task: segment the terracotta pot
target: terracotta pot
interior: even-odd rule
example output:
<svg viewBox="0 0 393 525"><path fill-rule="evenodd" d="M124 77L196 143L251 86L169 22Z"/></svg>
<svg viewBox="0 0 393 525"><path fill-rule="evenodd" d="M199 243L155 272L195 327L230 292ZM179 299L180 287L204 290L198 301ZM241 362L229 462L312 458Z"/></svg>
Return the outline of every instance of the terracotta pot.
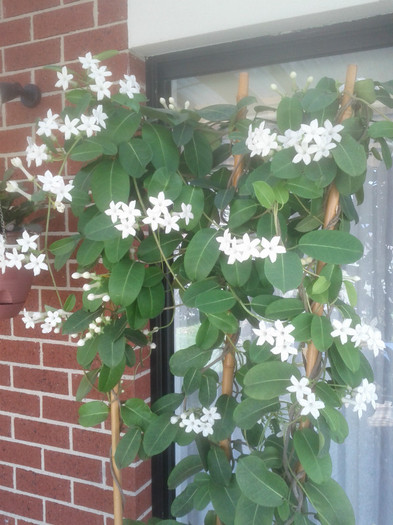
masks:
<svg viewBox="0 0 393 525"><path fill-rule="evenodd" d="M5 273L0 273L0 319L8 319L17 315L23 307L25 301L31 288L33 279L33 272L24 268L19 269L13 268L6 268Z"/></svg>

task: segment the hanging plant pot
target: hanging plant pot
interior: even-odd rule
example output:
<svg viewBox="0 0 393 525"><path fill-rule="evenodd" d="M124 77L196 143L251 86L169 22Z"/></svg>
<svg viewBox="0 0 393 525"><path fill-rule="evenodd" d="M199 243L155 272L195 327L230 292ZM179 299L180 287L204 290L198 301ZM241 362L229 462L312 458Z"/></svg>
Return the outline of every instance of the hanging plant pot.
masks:
<svg viewBox="0 0 393 525"><path fill-rule="evenodd" d="M5 272L0 274L0 319L8 319L17 315L23 307L24 304L32 285L33 277L33 272L24 268L19 269L15 268L6 268Z"/></svg>

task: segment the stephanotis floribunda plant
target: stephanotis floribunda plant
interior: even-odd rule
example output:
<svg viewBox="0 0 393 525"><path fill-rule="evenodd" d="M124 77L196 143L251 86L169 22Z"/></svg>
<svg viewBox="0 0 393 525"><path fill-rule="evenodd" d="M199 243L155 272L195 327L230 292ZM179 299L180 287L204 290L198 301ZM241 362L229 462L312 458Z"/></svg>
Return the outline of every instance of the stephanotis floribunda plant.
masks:
<svg viewBox="0 0 393 525"><path fill-rule="evenodd" d="M78 364L85 370L76 398L83 400L93 388L103 393L103 401L87 401L80 409L80 424L91 427L105 421L114 405L107 400L137 361L143 364L142 349L160 353L153 335L164 328L157 320L165 308L175 310L179 303L200 313L194 343L171 356L171 374L183 378L182 392L167 394L150 405L138 397L121 401L122 436L114 458L118 468L125 468L138 456L143 459L161 453L174 442L183 447L195 441L198 452L180 461L167 479L171 489L189 479L188 487L173 500L172 514L180 519L193 509L206 512L205 524L240 525L249 523L354 525L354 514L345 493L331 477L330 441L344 442L349 428L340 407L349 405L360 416L378 401L368 356L385 350L381 333L370 320L359 318L352 300L353 284L341 267L362 259L363 244L349 232L351 222L359 221L355 205L362 202L368 155L373 154L391 168L391 156L386 140L393 137L393 124L383 116L383 104L392 107L393 86L366 79L357 82L343 103L341 84L324 77L314 87L294 88L292 93L282 96L277 109L258 106L253 96L244 98L236 105L215 105L203 109L177 108L172 98L159 109L148 107L132 74L116 82L99 55L80 57L82 73L57 67L58 87L64 90L67 103L59 115L50 110L37 127L37 142L29 139L27 161L43 168L35 184L51 197L51 206L62 212L64 203L78 219L78 232L47 247L56 270L74 256L80 268L72 277L83 280L83 306L74 312L75 296L41 314L24 311L23 318L28 329L41 320L44 332L60 331L75 338ZM221 373L216 371L216 364L231 355L235 364L233 391L221 390ZM68 159L85 163L72 181L63 178ZM327 203L332 192L337 195L337 206L326 224ZM44 163L61 160L61 168L54 173Z"/></svg>

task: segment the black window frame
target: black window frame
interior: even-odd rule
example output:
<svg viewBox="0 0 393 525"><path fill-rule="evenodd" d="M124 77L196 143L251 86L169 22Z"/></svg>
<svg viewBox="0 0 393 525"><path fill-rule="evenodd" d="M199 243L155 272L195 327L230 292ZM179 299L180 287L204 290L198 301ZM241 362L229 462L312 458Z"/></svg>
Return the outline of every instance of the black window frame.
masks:
<svg viewBox="0 0 393 525"><path fill-rule="evenodd" d="M393 14L381 15L370 18L276 35L272 35L154 56L146 59L146 91L150 106L160 107L159 97L168 98L171 94L171 84L173 80L195 76L247 69L275 64L341 54L393 47ZM173 324L164 330L157 333L155 341L158 347L151 355L151 395L152 403L161 396L174 391L174 383L169 370L169 360L174 347L174 337ZM170 519L170 506L174 498L174 491L167 489L167 478L175 463L174 446L164 453L152 459L152 500L153 516L163 519ZM171 315L167 310L156 324L160 326L169 326Z"/></svg>

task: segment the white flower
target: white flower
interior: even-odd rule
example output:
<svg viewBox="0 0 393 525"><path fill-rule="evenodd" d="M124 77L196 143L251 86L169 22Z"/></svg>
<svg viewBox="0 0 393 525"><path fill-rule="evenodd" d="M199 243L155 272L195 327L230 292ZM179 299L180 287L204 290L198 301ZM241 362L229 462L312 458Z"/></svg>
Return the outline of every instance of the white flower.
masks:
<svg viewBox="0 0 393 525"><path fill-rule="evenodd" d="M373 351L375 357L378 356L379 352L385 348L385 344L382 339L382 335L380 331L374 326L362 323L356 325L354 330L354 334L351 340L357 347L362 346L372 351Z"/></svg>
<svg viewBox="0 0 393 525"><path fill-rule="evenodd" d="M287 343L291 343L295 340L291 333L294 329L295 327L291 324L283 325L282 321L277 319L274 323L274 327L272 328L272 332L273 334L278 340L283 341Z"/></svg>
<svg viewBox="0 0 393 525"><path fill-rule="evenodd" d="M344 126L340 124L333 126L333 124L327 118L324 123L324 131L323 136L327 136L328 137L332 140L339 142L341 141L342 137L339 133L344 129Z"/></svg>
<svg viewBox="0 0 393 525"><path fill-rule="evenodd" d="M34 254L30 254L30 262L26 264L25 263L25 268L28 269L32 269L34 274L34 276L36 276L40 274L41 270L48 270L48 266L47 265L44 261L45 258L45 254L41 254L36 257Z"/></svg>
<svg viewBox="0 0 393 525"><path fill-rule="evenodd" d="M32 161L34 161L37 167L41 166L43 162L48 161L49 157L47 153L47 149L45 144L38 146L33 142L31 137L27 137L28 145L26 149L26 159L28 167L30 167Z"/></svg>
<svg viewBox="0 0 393 525"><path fill-rule="evenodd" d="M22 321L24 324L26 329L31 328L35 329L35 325L38 320L39 320L41 316L40 313L36 312L31 313L26 310L26 308L23 309L23 314Z"/></svg>
<svg viewBox="0 0 393 525"><path fill-rule="evenodd" d="M313 119L308 126L306 123L301 125L300 129L303 134L303 140L304 140L308 143L314 141L321 136L325 132L325 128L319 126L318 121L317 119Z"/></svg>
<svg viewBox="0 0 393 525"><path fill-rule="evenodd" d="M311 392L311 388L307 385L309 385L309 379L306 377L302 377L299 382L293 374L290 379L292 384L291 386L287 387L287 390L292 393L295 393L297 401L300 402L304 397L309 395Z"/></svg>
<svg viewBox="0 0 393 525"><path fill-rule="evenodd" d="M262 249L259 255L260 258L265 258L269 257L270 261L273 263L277 260L277 255L282 253L286 253L286 250L284 246L279 245L280 240L281 240L279 236L274 236L270 241L263 237L262 236L261 241Z"/></svg>
<svg viewBox="0 0 393 525"><path fill-rule="evenodd" d="M370 403L375 410L376 407L376 401L378 400L378 396L376 393L376 387L374 383L369 383L367 379L365 377L362 381L361 385L359 385L356 389L358 393L356 398L359 394L366 403Z"/></svg>
<svg viewBox="0 0 393 525"><path fill-rule="evenodd" d="M125 81L121 80L119 81L120 87L119 92L123 94L126 94L130 99L134 98L134 94L140 93L140 86L136 81L136 77L133 75L124 75L124 77Z"/></svg>
<svg viewBox="0 0 393 525"><path fill-rule="evenodd" d="M349 336L355 335L355 330L350 327L352 320L350 319L345 319L341 322L337 319L332 320L332 326L336 329L332 331L331 334L332 337L339 337L342 344L346 344Z"/></svg>
<svg viewBox="0 0 393 525"><path fill-rule="evenodd" d="M259 324L259 328L254 328L252 329L253 331L258 337L256 344L259 346L261 346L266 342L272 345L275 343L272 327L267 325L264 321L260 321Z"/></svg>
<svg viewBox="0 0 393 525"><path fill-rule="evenodd" d="M303 407L301 411L301 415L306 415L310 414L316 419L320 416L319 410L324 408L326 406L322 401L318 400L317 401L314 393L311 393L301 400L299 400L299 404Z"/></svg>
<svg viewBox="0 0 393 525"><path fill-rule="evenodd" d="M217 242L219 242L220 246L219 245L219 250L223 252L227 255L230 255L231 249L232 251L233 240L230 232L229 229L224 230L224 231L222 236L216 237Z"/></svg>
<svg viewBox="0 0 393 525"><path fill-rule="evenodd" d="M292 147L300 141L302 137L302 132L299 130L296 131L289 129L285 131L283 136L278 136L277 139L282 145L284 148L288 148Z"/></svg>
<svg viewBox="0 0 393 525"><path fill-rule="evenodd" d="M313 161L318 162L321 158L330 156L330 150L337 147L336 143L330 141L330 139L325 136L320 137L316 137L315 141L315 145L313 149L314 152Z"/></svg>
<svg viewBox="0 0 393 525"><path fill-rule="evenodd" d="M22 235L23 236L15 241L21 246L21 249L22 253L25 253L29 251L29 250L33 250L37 249L37 243L35 242L38 238L38 234L30 235L29 235L27 231L23 231Z"/></svg>
<svg viewBox="0 0 393 525"><path fill-rule="evenodd" d="M137 217L141 216L141 212L140 210L136 208L136 201L135 200L131 201L130 201L128 205L124 203L121 203L121 205L119 213L119 218L122 220L133 220L135 221Z"/></svg>
<svg viewBox="0 0 393 525"><path fill-rule="evenodd" d="M134 236L136 235L136 231L135 227L134 227L136 223L135 219L131 218L122 218L120 224L115 225L115 228L121 232L122 234L122 238L124 239L130 236Z"/></svg>
<svg viewBox="0 0 393 525"><path fill-rule="evenodd" d="M196 418L195 417L194 413L191 413L190 415L182 420L185 430L186 433L189 433L193 431L196 433L200 433L201 429L200 422L200 420Z"/></svg>
<svg viewBox="0 0 393 525"><path fill-rule="evenodd" d="M179 219L179 216L167 213L161 218L160 223L165 229L165 233L167 234L171 232L173 230L179 231L179 226L177 223Z"/></svg>
<svg viewBox="0 0 393 525"><path fill-rule="evenodd" d="M181 203L181 207L182 211L180 212L179 213L179 217L184 220L186 225L188 225L190 221L194 218L194 214L192 212L192 205L190 204Z"/></svg>
<svg viewBox="0 0 393 525"><path fill-rule="evenodd" d="M101 104L96 107L98 108L93 108L92 113L92 114L95 119L95 123L103 128L106 128L106 125L105 121L108 117L108 115L107 114L103 112L103 107Z"/></svg>
<svg viewBox="0 0 393 525"><path fill-rule="evenodd" d="M116 203L112 200L109 205L109 207L104 213L109 216L110 216L112 223L116 223L119 218L120 210L123 203L121 202Z"/></svg>
<svg viewBox="0 0 393 525"><path fill-rule="evenodd" d="M111 76L112 74L108 69L107 71L107 66L103 66L97 67L97 65L96 64L92 64L91 69L90 67L91 71L88 75L88 77L92 78L97 84L99 83L103 83L106 81L106 77Z"/></svg>
<svg viewBox="0 0 393 525"><path fill-rule="evenodd" d="M260 247L260 240L256 238L252 240L247 233L243 235L242 239L239 244L241 248L242 254L238 260L240 262L248 260L250 258L256 258L260 257L260 252L258 248Z"/></svg>
<svg viewBox="0 0 393 525"><path fill-rule="evenodd" d="M96 120L94 116L86 116L82 114L81 117L82 124L78 125L78 129L86 132L87 137L91 137L93 135L94 131L99 131L102 129L96 124Z"/></svg>
<svg viewBox="0 0 393 525"><path fill-rule="evenodd" d="M68 115L66 115L64 120L64 124L60 125L59 130L64 134L65 140L69 140L70 139L72 135L78 135L79 133L78 129L76 126L79 122L79 118L75 118L71 120L70 119Z"/></svg>
<svg viewBox="0 0 393 525"><path fill-rule="evenodd" d="M258 155L264 157L268 155L272 150L278 150L278 144L276 140L278 134L272 133L269 128L264 129L265 124L264 120L259 126L253 130L251 124L249 127L248 136L245 143L247 147L251 152L250 156Z"/></svg>
<svg viewBox="0 0 393 525"><path fill-rule="evenodd" d="M69 85L69 81L73 79L73 75L68 73L67 68L66 66L63 66L61 72L57 72L58 81L56 82L55 87L61 87L65 91L67 90Z"/></svg>
<svg viewBox="0 0 393 525"><path fill-rule="evenodd" d="M213 426L208 422L202 422L200 419L199 424L199 431L204 437L208 437L208 436L213 434Z"/></svg>
<svg viewBox="0 0 393 525"><path fill-rule="evenodd" d="M279 355L282 362L286 361L288 360L290 355L296 355L297 353L297 348L293 346L292 345L291 343L282 339L276 339L275 344L270 350L272 354Z"/></svg>
<svg viewBox="0 0 393 525"><path fill-rule="evenodd" d="M96 83L90 86L91 91L95 92L97 95L97 100L100 100L99 101L104 99L104 97L111 98L111 93L109 89L112 85L113 83L109 81L96 81Z"/></svg>
<svg viewBox="0 0 393 525"><path fill-rule="evenodd" d="M215 420L219 420L221 419L221 415L217 412L217 407L213 406L208 409L204 407L202 407L202 412L203 414L200 419L202 422L206 422L210 424L210 425L214 425Z"/></svg>
<svg viewBox="0 0 393 525"><path fill-rule="evenodd" d="M40 135L44 135L48 137L50 137L52 133L52 130L56 130L58 129L58 125L56 121L56 119L60 116L57 114L53 114L51 109L50 108L47 112L47 117L43 119L44 120L38 122L38 127L37 134Z"/></svg>
<svg viewBox="0 0 393 525"><path fill-rule="evenodd" d="M93 57L90 51L83 57L78 57L83 69L90 69L94 66L100 62L98 59L93 58Z"/></svg>
<svg viewBox="0 0 393 525"><path fill-rule="evenodd" d="M314 147L309 145L309 144L306 140L302 140L301 143L294 144L295 149L297 154L295 156L292 160L294 164L302 162L306 165L310 164L311 160L311 154L314 153Z"/></svg>
<svg viewBox="0 0 393 525"><path fill-rule="evenodd" d="M156 207L152 207L154 208L150 208L146 209L146 217L141 221L145 224L150 225L152 231L156 231L161 224L161 215L160 210Z"/></svg>
<svg viewBox="0 0 393 525"><path fill-rule="evenodd" d="M63 199L66 199L71 202L73 198L69 192L73 189L73 183L72 181L66 184L61 176L57 175L53 176L49 170L47 170L43 176L39 175L37 177L39 181L43 184L42 191L53 193L56 197L56 202L62 202Z"/></svg>
<svg viewBox="0 0 393 525"><path fill-rule="evenodd" d="M353 404L353 412L357 412L359 419L360 419L363 413L363 412L367 410L367 406L365 400L362 395L358 393L358 394L355 395L355 400Z"/></svg>
<svg viewBox="0 0 393 525"><path fill-rule="evenodd" d="M165 195L162 191L158 193L157 197L149 196L149 200L153 206L158 208L157 209L163 214L168 213L168 206L172 205L173 201L165 198Z"/></svg>
<svg viewBox="0 0 393 525"><path fill-rule="evenodd" d="M24 261L25 257L24 255L19 253L16 248L12 248L12 252L6 252L6 256L8 260L7 262L7 266L11 268L14 267L18 269L21 269L22 265L23 260Z"/></svg>

